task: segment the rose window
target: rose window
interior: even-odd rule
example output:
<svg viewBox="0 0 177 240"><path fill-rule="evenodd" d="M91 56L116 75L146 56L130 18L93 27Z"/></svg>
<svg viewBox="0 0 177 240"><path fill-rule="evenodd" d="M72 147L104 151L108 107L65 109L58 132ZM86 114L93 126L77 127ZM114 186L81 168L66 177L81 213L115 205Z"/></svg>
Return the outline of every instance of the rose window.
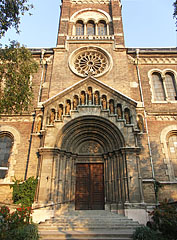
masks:
<svg viewBox="0 0 177 240"><path fill-rule="evenodd" d="M109 54L101 48L85 47L86 48L82 48L73 52L70 57L69 62L70 69L76 74L82 77L84 77L88 75L93 75L98 77L102 75L108 71L110 69L111 65L111 60Z"/></svg>
<svg viewBox="0 0 177 240"><path fill-rule="evenodd" d="M79 55L78 56L74 62L75 68L78 72L84 75L91 74L96 75L102 73L105 69L107 65L107 61L105 56L104 55L100 53L94 52L90 51L92 52L85 52Z"/></svg>

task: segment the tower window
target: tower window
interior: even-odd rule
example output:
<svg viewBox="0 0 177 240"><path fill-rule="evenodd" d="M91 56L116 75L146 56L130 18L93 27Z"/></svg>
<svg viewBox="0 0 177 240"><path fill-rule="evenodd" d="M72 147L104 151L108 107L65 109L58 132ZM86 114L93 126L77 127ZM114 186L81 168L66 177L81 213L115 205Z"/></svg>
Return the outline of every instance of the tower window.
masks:
<svg viewBox="0 0 177 240"><path fill-rule="evenodd" d="M77 20L76 27L76 34L77 36L84 35L84 25L82 21L80 19L78 22Z"/></svg>
<svg viewBox="0 0 177 240"><path fill-rule="evenodd" d="M95 25L94 21L90 20L89 22L88 20L87 27L87 35L95 35Z"/></svg>
<svg viewBox="0 0 177 240"><path fill-rule="evenodd" d="M98 24L98 35L103 36L103 35L107 35L107 27L106 22L102 20L102 22L101 20Z"/></svg>
<svg viewBox="0 0 177 240"><path fill-rule="evenodd" d="M9 159L11 152L11 151L13 144L13 140L11 136L8 135L10 134L1 134L0 137L0 179L4 179L7 173L9 164Z"/></svg>

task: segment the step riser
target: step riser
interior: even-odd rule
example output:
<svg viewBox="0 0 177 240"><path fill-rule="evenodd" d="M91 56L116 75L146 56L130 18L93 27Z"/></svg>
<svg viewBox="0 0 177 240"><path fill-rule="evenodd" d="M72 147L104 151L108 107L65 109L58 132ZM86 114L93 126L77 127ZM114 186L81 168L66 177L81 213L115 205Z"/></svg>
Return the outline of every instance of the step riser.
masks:
<svg viewBox="0 0 177 240"><path fill-rule="evenodd" d="M105 211L77 211L73 212L68 212L64 215L60 215L43 223L39 224L39 233L42 240L101 240L132 240L132 236L135 230L139 226L138 222L134 222L134 221L126 217Z"/></svg>

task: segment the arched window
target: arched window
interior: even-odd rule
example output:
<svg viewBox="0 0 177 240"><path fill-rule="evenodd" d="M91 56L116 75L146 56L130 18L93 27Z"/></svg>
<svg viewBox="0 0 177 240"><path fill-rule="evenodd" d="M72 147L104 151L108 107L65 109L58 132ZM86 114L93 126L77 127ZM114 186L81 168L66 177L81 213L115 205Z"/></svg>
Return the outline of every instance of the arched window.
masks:
<svg viewBox="0 0 177 240"><path fill-rule="evenodd" d="M87 27L87 35L95 35L95 25L94 21L90 20L89 22L88 20Z"/></svg>
<svg viewBox="0 0 177 240"><path fill-rule="evenodd" d="M0 134L0 179L4 179L7 173L9 164L9 159L11 152L11 151L13 144L13 137L8 133L2 133L4 134Z"/></svg>
<svg viewBox="0 0 177 240"><path fill-rule="evenodd" d="M152 82L153 88L154 100L157 101L164 101L165 99L165 93L163 83L163 81L161 77L160 73L153 73L152 76Z"/></svg>
<svg viewBox="0 0 177 240"><path fill-rule="evenodd" d="M98 24L98 35L103 36L103 35L107 35L107 26L105 21L101 20Z"/></svg>
<svg viewBox="0 0 177 240"><path fill-rule="evenodd" d="M176 94L177 96L176 87L174 76L172 73L166 73L165 76L165 82L167 91L168 99L171 100L177 100Z"/></svg>
<svg viewBox="0 0 177 240"><path fill-rule="evenodd" d="M169 157L173 167L175 177L177 178L177 132L175 131L176 132L172 132L168 135L167 136L167 143L169 155Z"/></svg>
<svg viewBox="0 0 177 240"><path fill-rule="evenodd" d="M79 20L78 22L77 20L76 27L76 34L77 36L84 35L84 26L83 21Z"/></svg>

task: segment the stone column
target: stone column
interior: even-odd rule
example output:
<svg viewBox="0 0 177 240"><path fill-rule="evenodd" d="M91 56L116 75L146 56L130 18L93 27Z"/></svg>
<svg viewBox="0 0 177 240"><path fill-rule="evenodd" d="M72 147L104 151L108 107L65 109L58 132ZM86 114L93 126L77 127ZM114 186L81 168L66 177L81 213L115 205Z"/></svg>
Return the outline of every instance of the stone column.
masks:
<svg viewBox="0 0 177 240"><path fill-rule="evenodd" d="M39 182L39 187L38 204L41 205L48 204L51 200L51 191L53 188L53 166L54 162L53 161L55 154L56 154L54 149L41 149L40 152L42 160L40 177Z"/></svg>
<svg viewBox="0 0 177 240"><path fill-rule="evenodd" d="M105 203L106 205L109 201L109 194L108 179L108 159L107 155L105 155L103 156L104 160L104 178L105 192Z"/></svg>
<svg viewBox="0 0 177 240"><path fill-rule="evenodd" d="M117 194L117 203L120 204L122 203L121 198L122 198L121 191L122 193L121 188L122 190L121 182L120 167L119 158L119 154L117 151L115 154L116 171L116 178Z"/></svg>
<svg viewBox="0 0 177 240"><path fill-rule="evenodd" d="M61 155L59 153L58 156L56 160L55 169L55 195L54 197L55 209L58 209L59 195L60 187L59 189L60 185L60 164L61 160L60 162Z"/></svg>
<svg viewBox="0 0 177 240"><path fill-rule="evenodd" d="M136 155L136 159L137 165L138 175L139 185L140 197L141 203L144 203L144 197L142 183L142 179L140 167L139 156L140 155Z"/></svg>
<svg viewBox="0 0 177 240"><path fill-rule="evenodd" d="M122 156L123 170L124 188L125 199L125 203L128 203L129 201L129 196L128 183L127 168L126 159L126 155L125 151L122 151Z"/></svg>

